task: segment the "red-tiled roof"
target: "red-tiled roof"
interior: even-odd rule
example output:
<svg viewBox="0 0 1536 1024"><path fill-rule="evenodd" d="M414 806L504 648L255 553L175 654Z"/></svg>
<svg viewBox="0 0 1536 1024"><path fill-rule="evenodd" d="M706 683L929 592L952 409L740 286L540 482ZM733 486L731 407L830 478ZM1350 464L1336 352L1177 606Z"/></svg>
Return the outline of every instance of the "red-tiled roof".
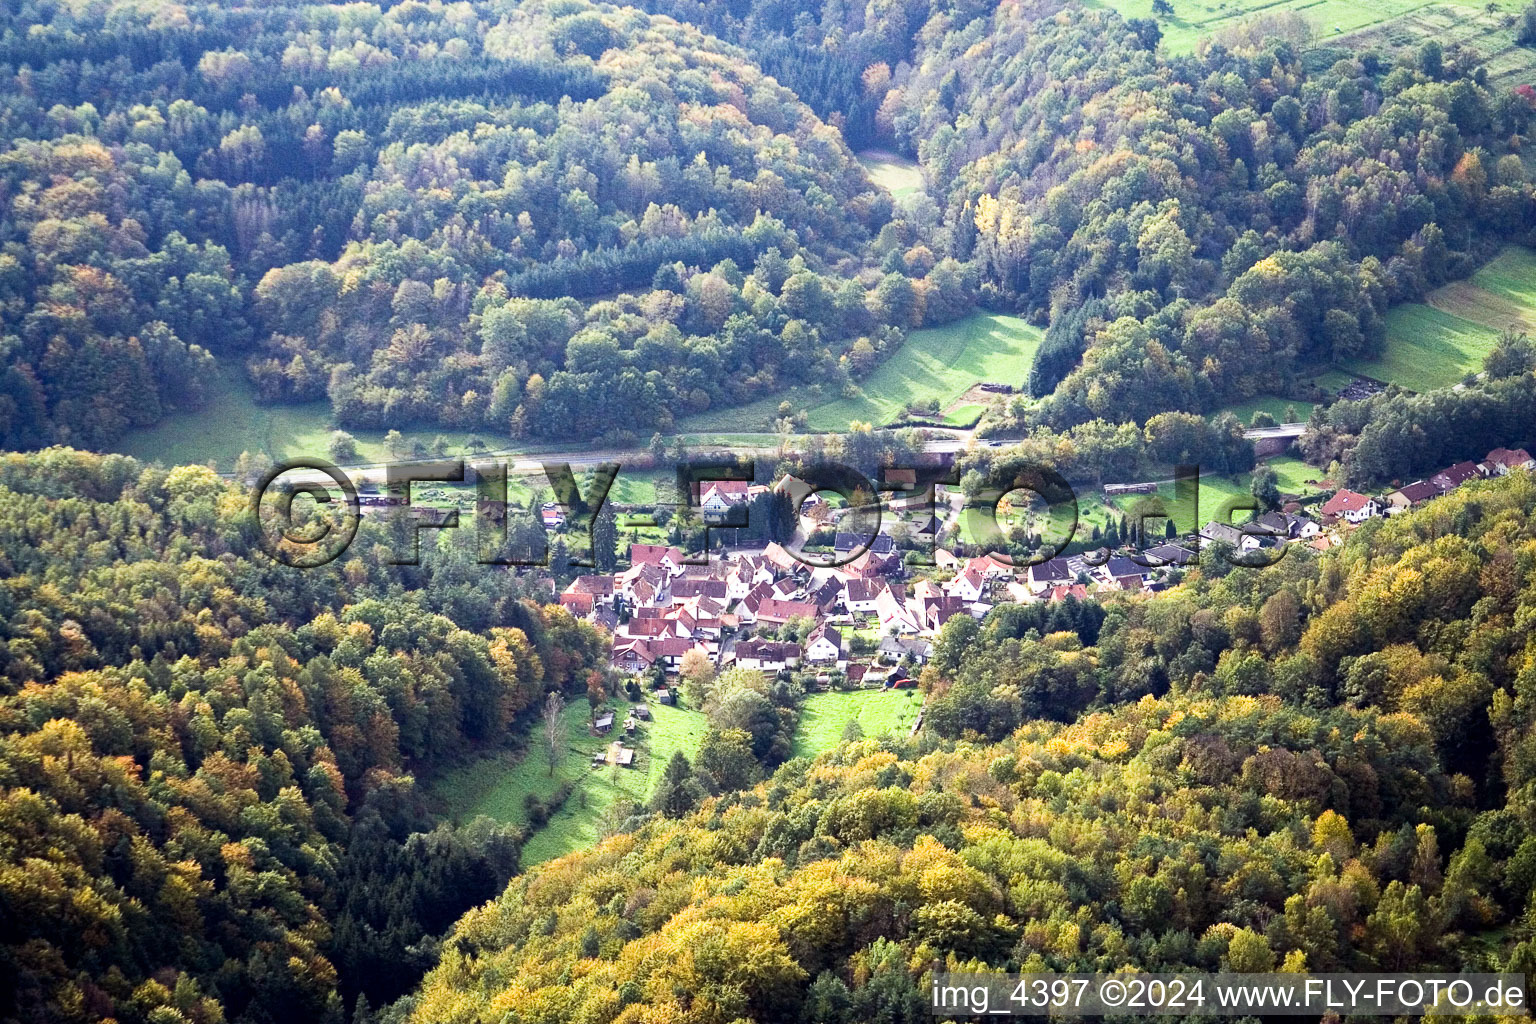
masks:
<svg viewBox="0 0 1536 1024"><path fill-rule="evenodd" d="M1334 494L1322 507L1321 511L1325 514L1339 515L1348 512L1360 511L1366 507L1370 500L1368 496L1342 488Z"/></svg>

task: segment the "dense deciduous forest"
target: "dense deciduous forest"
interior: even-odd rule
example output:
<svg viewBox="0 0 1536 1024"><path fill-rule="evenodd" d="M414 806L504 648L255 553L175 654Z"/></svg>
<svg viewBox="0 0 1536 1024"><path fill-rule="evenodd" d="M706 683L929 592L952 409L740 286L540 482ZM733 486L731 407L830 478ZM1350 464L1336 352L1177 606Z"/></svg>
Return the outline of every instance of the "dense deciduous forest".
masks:
<svg viewBox="0 0 1536 1024"><path fill-rule="evenodd" d="M435 827L414 793L413 777L503 733L554 689L585 695L594 672L602 680L607 646L591 626L519 598L513 581L462 623L445 616L455 590L490 591L466 550L404 578L381 564L382 531L367 527L343 564L315 571L279 567L257 551L249 495L200 467L152 470L125 458L53 449L37 455L0 457L0 679L0 1016L8 1020L247 1021L335 1020L359 993L381 1002L404 994L432 959L430 942L465 910L497 893L517 868L520 832L482 820L459 828Z"/></svg>
<svg viewBox="0 0 1536 1024"><path fill-rule="evenodd" d="M316 570L283 569L261 554L249 496L207 467L164 468L86 451L208 401L218 365L237 367L264 403L327 401L340 428L452 427L515 440L655 440L686 414L739 405L793 385L848 396L915 328L955 320L977 305L1027 316L1047 330L1019 394L990 410L982 427L1024 440L961 454L963 474L1053 465L1079 479L1122 479L1157 464L1242 472L1255 457L1227 403L1297 391L1320 365L1377 352L1388 307L1465 274L1501 242L1531 240L1535 197L1522 159L1533 108L1518 92L1493 91L1475 53L1455 47L1349 53L1242 29L1177 58L1159 49L1159 24L1069 2L648 0L641 9L573 0L236 5L10 0L0 23L0 447L36 451L0 455L0 1020L130 1024L546 1020L927 1020L922 974L933 962L998 970L1534 968L1536 650L1527 636L1536 566L1536 488L1527 475L1467 486L1321 554L1300 546L1262 572L1210 562L1158 597L1016 606L949 620L923 673L925 727L912 739L852 740L813 761L792 756L798 685L737 671L712 681L698 756L672 758L655 798L600 845L520 875L521 829L435 820L416 781L519 733L548 697L612 692L607 639L514 573L479 564L470 531L453 532L419 567L386 565L400 525L368 523L344 559ZM1423 472L1528 434L1536 353L1510 335L1462 389L1318 405L1303 444L1309 458L1359 485ZM863 425L804 452L887 466L922 442ZM875 186L852 153L887 146L917 159L926 187L898 198Z"/></svg>
<svg viewBox="0 0 1536 1024"><path fill-rule="evenodd" d="M1531 600L1536 489L1525 475L1465 489L1399 519L1357 531L1345 548L1318 558L1293 554L1271 569L1200 575L1174 595L1046 621L1037 611L1001 606L981 624L951 619L931 665L930 729L911 741L857 741L813 761L792 760L760 786L679 816L659 814L633 832L536 870L460 922L410 1011L410 1021L494 1021L512 1009L553 1019L918 1021L932 1012L919 974L936 961L951 970L1381 970L1471 967L1530 971L1536 844L1529 812L1532 644L1520 623Z"/></svg>
<svg viewBox="0 0 1536 1024"><path fill-rule="evenodd" d="M1295 388L1301 370L1378 348L1385 307L1464 273L1494 240L1528 236L1533 196L1518 154L1532 111L1518 94L1489 92L1475 53L1430 45L1411 55L1365 52L1316 68L1288 38L1235 36L1186 58L1159 55L1156 26L1069 4L823 6L654 4L656 14L572 2L451 4L410 2L387 7L151 8L20 3L3 51L15 87L5 96L4 378L0 438L15 448L59 441L99 445L203 400L210 357L239 362L265 402L328 399L341 427L451 426L514 437L645 436L690 412L737 404L783 385L812 382L830 397L850 389L915 326L953 319L979 300L1050 324L1021 399L1006 422L1060 430L1098 419L1114 424ZM929 191L893 202L852 159L848 142L891 144L919 157Z"/></svg>

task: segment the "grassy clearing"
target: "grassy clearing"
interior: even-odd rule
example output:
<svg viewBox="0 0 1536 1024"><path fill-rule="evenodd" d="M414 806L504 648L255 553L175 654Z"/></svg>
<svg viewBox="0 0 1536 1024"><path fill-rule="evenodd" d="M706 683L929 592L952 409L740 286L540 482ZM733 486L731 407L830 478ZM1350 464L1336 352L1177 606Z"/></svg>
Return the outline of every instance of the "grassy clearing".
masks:
<svg viewBox="0 0 1536 1024"><path fill-rule="evenodd" d="M976 403L964 403L953 408L944 414L943 421L946 425L967 429L974 426L980 418L985 409L983 405Z"/></svg>
<svg viewBox="0 0 1536 1024"><path fill-rule="evenodd" d="M1395 306L1386 314L1387 340L1383 353L1376 358L1352 360L1343 364L1345 370L1422 392L1455 384L1467 375L1480 371L1484 357L1497 341L1499 332L1495 329L1423 304L1413 303Z"/></svg>
<svg viewBox="0 0 1536 1024"><path fill-rule="evenodd" d="M651 470L639 470L627 468L622 466L608 494L607 500L615 504L652 506L658 502L673 502L676 489L674 471L669 469ZM590 494L591 474L586 474L578 478L584 494Z"/></svg>
<svg viewBox="0 0 1536 1024"><path fill-rule="evenodd" d="M813 693L805 698L793 743L793 755L809 757L836 746L849 722L857 721L865 737L875 737L891 731L903 736L909 731L921 704L921 695L911 690L871 691Z"/></svg>
<svg viewBox="0 0 1536 1024"><path fill-rule="evenodd" d="M1332 369L1319 374L1313 378L1313 383L1329 395L1336 395L1355 379L1355 375L1336 369Z"/></svg>
<svg viewBox="0 0 1536 1024"><path fill-rule="evenodd" d="M1279 488L1282 494L1304 497L1317 493L1322 489L1319 485L1308 481L1321 481L1324 476L1324 471L1308 464L1294 456L1282 456L1268 459L1265 464L1275 471Z"/></svg>
<svg viewBox="0 0 1536 1024"><path fill-rule="evenodd" d="M1451 283L1428 295L1429 304L1450 314L1499 330L1510 328L1525 331L1536 330L1536 252L1519 246L1508 246L1467 281Z"/></svg>
<svg viewBox="0 0 1536 1024"><path fill-rule="evenodd" d="M220 363L209 403L201 410L170 415L153 427L133 430L114 449L148 462L160 461L168 465L213 463L221 470L230 471L242 452L265 453L274 460L303 456L327 458L330 438L334 429L329 404L323 401L291 405L259 405L242 367L233 361ZM476 437L491 448L504 445L507 439L425 427L415 431L402 428L406 441L429 446L440 436L446 443L445 453L450 456L468 455L468 442ZM351 431L358 441L358 463L381 462L392 456L383 443L386 431Z"/></svg>
<svg viewBox="0 0 1536 1024"><path fill-rule="evenodd" d="M585 699L570 704L564 712L565 752L552 777L539 745L537 722L529 731L525 752L500 752L468 762L428 782L427 797L442 815L461 821L483 814L501 822L528 824L524 800L530 792L545 801L566 781L574 787L563 807L529 838L523 849L522 864L527 867L592 844L602 837L620 801L640 803L652 794L667 760L675 749L692 756L704 731L704 718L700 712L651 704L652 723L641 723L638 736L625 742L638 749L635 768L591 768L591 755L621 736L625 704L619 702L615 730L604 737L593 736L588 727L590 709Z"/></svg>
<svg viewBox="0 0 1536 1024"><path fill-rule="evenodd" d="M1253 14L1293 11L1304 17L1312 28L1314 44L1362 46L1367 37L1382 36L1375 43L1393 42L1392 34L1416 35L1446 16L1470 37L1486 37L1504 31L1500 14L1520 9L1520 0L1497 0L1497 15L1484 14L1485 0L1287 0L1174 0L1175 16L1156 19L1163 31L1163 46L1172 54L1193 52L1199 39L1237 24ZM1127 18L1152 18L1152 0L1084 0L1090 6L1114 9ZM1480 52L1490 53L1489 45L1478 46ZM1415 19L1403 28L1402 22Z"/></svg>
<svg viewBox="0 0 1536 1024"><path fill-rule="evenodd" d="M1245 519L1248 513L1240 512L1231 517L1224 513L1229 502L1243 502L1250 499L1251 474L1228 476L1209 475L1201 473L1196 500L1176 495L1173 483L1162 483L1156 493L1181 534L1195 531L1211 520L1228 521ZM1127 495L1103 500L1103 504L1117 514L1142 514L1144 502L1150 507L1149 496ZM1148 530L1159 530L1165 525L1162 520L1148 520ZM1085 518L1080 529L1086 535L1094 523Z"/></svg>
<svg viewBox="0 0 1536 1024"><path fill-rule="evenodd" d="M808 426L815 431L845 431L854 419L882 426L902 418L909 404L937 399L941 408L953 403L978 382L993 381L1021 386L1044 331L1012 316L978 313L948 325L911 331L904 344L872 373L853 398L840 398L817 386L792 388L741 406L705 412L685 418L678 424L683 433L770 430L781 401L808 412Z"/></svg>
<svg viewBox="0 0 1536 1024"><path fill-rule="evenodd" d="M924 183L921 170L916 163L891 152L882 150L866 150L858 153L857 158L864 167L873 183L891 193L894 198L900 199L923 191Z"/></svg>
<svg viewBox="0 0 1536 1024"><path fill-rule="evenodd" d="M1501 92L1529 79L1536 66L1536 52L1515 45L1515 24L1506 24L1509 15L1518 12L1524 5L1517 0L1497 0L1494 11L1486 11L1486 4L1468 0L1429 0L1418 2L1403 1L1389 4L1390 8L1412 8L1380 20L1375 24L1334 39L1319 37L1321 41L1360 50L1371 49L1415 48L1428 38L1436 39L1447 48L1459 44L1476 50L1483 58L1489 77L1489 88Z"/></svg>
<svg viewBox="0 0 1536 1024"><path fill-rule="evenodd" d="M646 749L646 763L641 769L645 774L645 794L647 798L655 792L667 764L675 753L680 751L692 761L701 743L708 724L705 715L697 710L651 703L652 723L641 725Z"/></svg>
<svg viewBox="0 0 1536 1024"><path fill-rule="evenodd" d="M845 430L853 419L881 425L899 419L911 403L935 398L944 406L983 380L1021 385L1044 332L1016 317L993 314L977 314L948 325L911 332L905 343L870 375L857 397L831 402L810 411L809 425L815 430Z"/></svg>
<svg viewBox="0 0 1536 1024"><path fill-rule="evenodd" d="M1303 422L1307 420L1313 408L1313 403L1304 400L1290 399L1272 395L1256 396L1244 402L1232 404L1212 413L1213 417L1229 411L1235 414L1244 427L1250 425L1254 414L1259 411L1267 412L1278 422ZM1293 411L1296 419L1291 420L1288 416L1288 410Z"/></svg>

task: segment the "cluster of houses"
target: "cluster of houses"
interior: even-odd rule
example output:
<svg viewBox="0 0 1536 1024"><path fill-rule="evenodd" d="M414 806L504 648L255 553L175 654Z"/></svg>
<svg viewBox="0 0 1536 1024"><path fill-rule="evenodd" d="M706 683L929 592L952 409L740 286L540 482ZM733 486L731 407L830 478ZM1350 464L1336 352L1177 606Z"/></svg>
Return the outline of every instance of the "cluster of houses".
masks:
<svg viewBox="0 0 1536 1024"><path fill-rule="evenodd" d="M1536 460L1524 449L1511 449L1500 447L1491 450L1482 462L1463 461L1448 467L1425 479L1417 480L1380 497L1366 495L1346 489L1338 490L1320 509L1325 526L1340 521L1354 525L1371 518L1394 515L1449 492L1470 481L1506 475L1514 470L1530 470L1536 467Z"/></svg>
<svg viewBox="0 0 1536 1024"><path fill-rule="evenodd" d="M835 671L862 685L898 685L931 656L932 641L948 620L960 614L981 618L998 602L1028 602L1086 598L1092 589L1136 592L1161 587L1162 567L1117 556L1094 566L1079 558L1057 558L1022 570L992 555L959 559L942 550L935 554L939 568L954 570L949 580L913 579L890 535L878 534L871 540L838 533L833 548L845 555L863 548L857 556L836 567L811 567L774 542L759 550L733 552L703 564L691 564L676 546L632 544L629 568L614 573L578 576L558 597L571 614L602 624L612 635L611 667L627 674L677 674L692 651L720 669L738 667L770 673L801 669L828 676ZM876 638L854 652L853 635L860 632Z"/></svg>
<svg viewBox="0 0 1536 1024"><path fill-rule="evenodd" d="M573 614L604 626L613 637L609 664L626 674L676 675L692 651L719 669L738 667L774 674L789 669L842 674L861 685L898 685L929 658L937 632L956 614L982 618L996 603L1084 599L1091 594L1152 592L1169 584L1170 573L1198 559L1193 544L1170 540L1135 555L1057 557L1022 570L995 555L961 558L939 549L934 559L948 579L914 579L889 534L862 537L837 532L832 550L850 560L834 567L810 566L773 542L759 550L740 550L693 565L676 546L632 544L629 567L617 573L578 575L557 598ZM1380 497L1340 489L1310 517L1294 504L1238 525L1211 521L1198 531L1201 542L1224 542L1240 553L1295 542L1323 549L1336 542L1336 528L1410 508L1470 481L1536 467L1536 459L1523 449L1496 448L1482 462L1462 462ZM707 519L717 519L750 498L759 485L719 481L705 486L699 500ZM854 647L855 634L879 639ZM625 732L635 731L633 713Z"/></svg>

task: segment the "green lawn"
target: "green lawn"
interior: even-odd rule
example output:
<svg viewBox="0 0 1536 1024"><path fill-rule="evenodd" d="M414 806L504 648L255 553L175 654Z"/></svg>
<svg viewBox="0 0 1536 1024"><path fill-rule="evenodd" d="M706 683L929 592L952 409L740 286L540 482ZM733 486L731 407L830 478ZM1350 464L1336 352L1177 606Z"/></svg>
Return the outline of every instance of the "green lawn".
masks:
<svg viewBox="0 0 1536 1024"><path fill-rule="evenodd" d="M1172 54L1191 53L1200 38L1236 24L1254 14L1293 11L1304 17L1312 28L1314 44L1341 45L1358 41L1342 37L1394 21L1408 15L1441 9L1453 13L1452 23L1464 23L1475 16L1481 17L1486 0L1314 0L1173 0L1174 17L1156 19L1163 32L1163 46ZM1111 8L1128 18L1152 18L1152 0L1084 0L1089 6ZM1516 11L1523 5L1517 0L1498 0L1498 6L1505 11Z"/></svg>
<svg viewBox="0 0 1536 1024"><path fill-rule="evenodd" d="M328 445L333 429L328 401L290 405L259 405L242 367L233 361L220 363L210 402L201 410L170 415L155 426L131 431L114 449L148 462L159 461L168 465L214 463L222 471L230 471L242 452L263 453L275 459L303 456L328 458ZM478 436L489 448L506 446L507 438L444 430L428 426L416 431L401 427L407 442L418 441L429 447L438 436L447 440L447 455L465 455L468 439ZM382 442L386 432L357 430L358 462L383 462L391 456Z"/></svg>
<svg viewBox="0 0 1536 1024"><path fill-rule="evenodd" d="M1266 459L1265 464L1275 471L1279 488L1282 493L1302 497L1318 492L1321 488L1317 485L1308 483L1307 480L1323 480L1325 471L1304 462L1298 457L1288 455Z"/></svg>
<svg viewBox="0 0 1536 1024"><path fill-rule="evenodd" d="M599 841L619 800L639 804L651 795L672 752L680 749L691 758L704 732L704 717L700 712L651 704L652 723L641 723L636 739L625 741L638 750L635 768L591 767L592 754L622 736L625 702L617 702L615 731L604 737L592 736L588 727L590 708L584 699L570 703L565 712L565 755L552 777L539 745L539 723L533 723L526 754L501 752L470 761L432 780L425 786L429 801L443 815L463 822L481 814L503 822L526 824L524 796L531 792L546 800L565 780L575 787L565 804L524 845L522 863L526 868Z"/></svg>
<svg viewBox="0 0 1536 1024"><path fill-rule="evenodd" d="M1536 309L1536 251L1524 247L1511 245L1506 247L1492 260L1472 276L1472 283L1476 286L1513 302L1527 310ZM1470 313L1463 313L1473 319L1482 319Z"/></svg>
<svg viewBox="0 0 1536 1024"><path fill-rule="evenodd" d="M1315 376L1312 380L1313 384L1320 388L1329 395L1336 395L1355 379L1355 375L1336 369L1330 369Z"/></svg>
<svg viewBox="0 0 1536 1024"><path fill-rule="evenodd" d="M864 167L872 182L891 193L893 197L898 199L923 191L924 185L921 171L916 163L891 152L880 150L866 150L857 154L857 158Z"/></svg>
<svg viewBox="0 0 1536 1024"><path fill-rule="evenodd" d="M967 429L974 426L980 418L985 409L983 405L976 403L964 403L956 406L943 415L943 422L947 425Z"/></svg>
<svg viewBox="0 0 1536 1024"><path fill-rule="evenodd" d="M817 386L794 387L741 406L712 410L684 418L678 425L683 434L771 429L781 401L808 412L808 426L815 431L846 431L852 420L866 421L881 426L903 418L909 404L937 398L942 408L953 402L977 382L992 381L1021 386L1044 331L1014 316L978 313L951 324L912 331L900 349L889 356L863 383L857 396L843 399Z"/></svg>
<svg viewBox="0 0 1536 1024"><path fill-rule="evenodd" d="M1307 420L1313 408L1313 403L1304 400L1290 399L1272 395L1262 395L1243 402L1229 405L1212 413L1212 417L1228 411L1233 412L1245 427L1251 424L1254 413L1261 410L1269 413L1278 422L1289 422L1286 411L1293 410L1296 417L1295 422L1303 422Z"/></svg>
<svg viewBox="0 0 1536 1024"><path fill-rule="evenodd" d="M995 314L976 314L951 324L912 332L900 349L884 361L862 385L860 396L831 402L810 410L809 426L814 430L845 431L851 421L859 420L881 425L900 418L911 403L936 397L945 406L978 382L989 381L1021 385L1044 332L1019 318Z"/></svg>
<svg viewBox="0 0 1536 1024"><path fill-rule="evenodd" d="M647 797L654 793L659 784L666 765L676 751L680 751L692 761L700 745L707 727L707 719L703 713L695 709L663 705L652 702L650 706L653 722L639 726L643 732L647 758L641 770L645 772L646 786L645 793Z"/></svg>
<svg viewBox="0 0 1536 1024"><path fill-rule="evenodd" d="M1426 301L1437 309L1498 331L1509 329L1528 332L1536 329L1536 251L1512 245L1506 247L1468 280L1448 284L1430 293Z"/></svg>
<svg viewBox="0 0 1536 1024"><path fill-rule="evenodd" d="M1251 477L1246 473L1233 476L1220 476L1202 473L1199 478L1198 499L1198 510L1193 508L1194 503L1183 497L1176 497L1174 485L1170 483L1161 484L1157 492L1181 534L1198 529L1211 520L1231 521L1232 517L1223 514L1223 509L1227 502L1234 500L1249 501ZM1128 495L1104 500L1104 504L1120 513L1132 514L1138 511L1138 506L1150 496ZM1085 537L1094 523L1085 516L1080 526L1080 531ZM1164 526L1163 520L1148 520L1149 530L1157 530ZM1246 518L1247 513L1237 512L1235 518L1240 521Z"/></svg>
<svg viewBox="0 0 1536 1024"><path fill-rule="evenodd" d="M858 721L865 737L876 737L890 731L903 735L909 731L921 705L921 695L913 690L831 692L808 695L803 701L800 718L793 742L793 755L811 757L838 744L849 721Z"/></svg>
<svg viewBox="0 0 1536 1024"><path fill-rule="evenodd" d="M1424 304L1410 303L1393 307L1386 315L1387 338L1383 353L1374 359L1357 359L1341 364L1348 371L1423 392L1455 384L1468 374L1480 371L1484 357L1497 341L1500 331Z"/></svg>
<svg viewBox="0 0 1536 1024"><path fill-rule="evenodd" d="M637 470L621 466L606 499L614 504L652 506L659 501L671 502L675 491L675 473L672 469L650 470ZM578 478L584 494L589 493L591 473Z"/></svg>

